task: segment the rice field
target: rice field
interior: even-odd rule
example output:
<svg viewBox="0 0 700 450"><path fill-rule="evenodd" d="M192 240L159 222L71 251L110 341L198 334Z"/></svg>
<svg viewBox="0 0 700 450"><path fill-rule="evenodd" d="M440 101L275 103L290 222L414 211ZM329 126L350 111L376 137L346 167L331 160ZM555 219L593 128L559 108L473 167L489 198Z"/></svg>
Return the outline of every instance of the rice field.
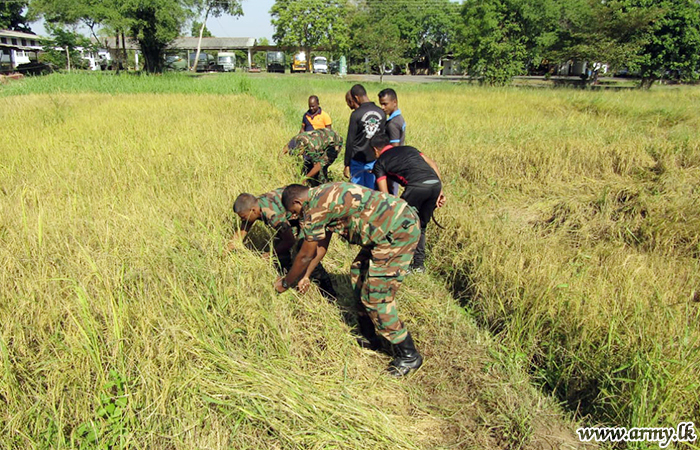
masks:
<svg viewBox="0 0 700 450"><path fill-rule="evenodd" d="M298 180L295 162L277 154L297 130L309 94L317 94L343 135L350 115L342 97L353 82L325 77L275 77L238 75L154 77L58 74L0 86L0 289L0 448L553 448L578 447L574 431L579 424L657 427L700 419L698 308L700 304L700 169L698 88L613 92L481 88L461 85L394 85L407 123L407 141L435 159L444 175L449 204L436 217L446 229L429 228L429 275L408 278L398 295L401 312L426 358L425 366L408 380L391 380L383 374L388 358L356 347L345 310L350 303L348 267L357 249L335 241L325 261L341 294L340 305L327 303L319 294L273 293L274 267L258 255L271 235L259 226L249 250L226 255L221 251L236 222L230 206L239 192L261 193ZM338 160L331 170L340 179L343 164ZM373 99L382 87L366 83Z"/></svg>

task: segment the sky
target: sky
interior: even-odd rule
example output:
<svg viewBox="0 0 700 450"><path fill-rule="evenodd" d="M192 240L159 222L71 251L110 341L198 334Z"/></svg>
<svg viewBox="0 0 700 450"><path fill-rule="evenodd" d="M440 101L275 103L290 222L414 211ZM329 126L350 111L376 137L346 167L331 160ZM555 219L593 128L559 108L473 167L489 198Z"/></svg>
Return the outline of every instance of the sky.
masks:
<svg viewBox="0 0 700 450"><path fill-rule="evenodd" d="M271 42L273 42L272 37L274 30L271 24L271 18L269 12L275 0L243 0L243 9L244 15L238 18L227 15L219 17L210 17L207 22L207 27L215 37L249 37L258 38L265 37ZM39 35L46 36L48 35L43 25L43 21L31 23L32 30ZM81 30L82 33L88 35L87 31Z"/></svg>
<svg viewBox="0 0 700 450"><path fill-rule="evenodd" d="M272 37L274 30L271 24L269 12L275 0L243 0L243 7L244 15L239 18L225 15L218 18L210 17L207 21L207 27L215 37L249 37L258 38L265 37L272 42ZM32 31L40 35L44 36L48 35L44 27L43 21L39 21L31 24ZM80 30L82 34L87 34L85 30Z"/></svg>

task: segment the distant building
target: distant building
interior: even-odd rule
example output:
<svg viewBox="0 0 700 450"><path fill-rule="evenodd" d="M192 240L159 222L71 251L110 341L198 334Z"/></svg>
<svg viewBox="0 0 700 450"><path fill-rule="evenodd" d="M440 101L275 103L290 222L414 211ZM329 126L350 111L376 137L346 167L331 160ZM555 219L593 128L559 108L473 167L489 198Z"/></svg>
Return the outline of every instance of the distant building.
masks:
<svg viewBox="0 0 700 450"><path fill-rule="evenodd" d="M37 60L37 52L42 51L43 47L43 43L47 38L32 34L8 30L0 30L0 72L5 71L9 72L15 70L18 65L30 62L30 54L34 54L34 60Z"/></svg>

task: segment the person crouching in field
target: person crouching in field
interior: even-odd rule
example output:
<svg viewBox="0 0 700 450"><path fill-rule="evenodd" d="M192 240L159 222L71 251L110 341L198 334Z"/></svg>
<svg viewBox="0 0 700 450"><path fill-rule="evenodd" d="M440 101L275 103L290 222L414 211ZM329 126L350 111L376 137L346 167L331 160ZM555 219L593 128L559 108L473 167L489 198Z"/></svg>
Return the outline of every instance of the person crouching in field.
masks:
<svg viewBox="0 0 700 450"><path fill-rule="evenodd" d="M300 132L309 131L326 128L332 128L332 120L328 113L322 110L320 106L319 99L316 95L311 95L308 100L308 110L304 115L302 119L302 123Z"/></svg>
<svg viewBox="0 0 700 450"><path fill-rule="evenodd" d="M282 204L282 195L284 188L279 188L256 197L248 193L241 193L236 199L233 206L234 212L241 219L241 227L230 239L225 249L227 253L242 247L243 241L255 223L259 220L276 232L273 239L272 253L276 256L279 270L284 273L292 267L292 251L295 245L301 245L301 241L297 241L295 233L299 226L298 218L293 220ZM303 278L313 280L320 288L322 294L327 298L334 300L337 296L329 275L320 262L320 257L310 272L304 274Z"/></svg>
<svg viewBox="0 0 700 450"><path fill-rule="evenodd" d="M425 235L426 229L435 209L444 206L445 198L442 188L440 173L435 162L413 147L407 146L393 147L387 135L377 134L369 141L377 159L373 168L373 172L377 179L378 190L389 193L387 180L391 179L401 184L405 188L401 198L418 211L421 230L419 242L410 268L412 272L421 273L425 271L424 265L425 257Z"/></svg>
<svg viewBox="0 0 700 450"><path fill-rule="evenodd" d="M283 153L288 153L293 156L300 155L303 157L303 162L302 175L306 178L305 183L312 187L331 181L328 172L328 168L336 159L343 145L343 139L336 131L329 128L321 129L308 132L302 132L292 139L283 149Z"/></svg>
<svg viewBox="0 0 700 450"><path fill-rule="evenodd" d="M290 213L302 218L300 226L304 241L289 272L275 283L276 290L281 293L297 282L310 267L324 256L333 232L337 233L350 243L360 245L361 249L351 266L351 275L357 307L359 330L372 348L378 351L382 346L382 338L391 342L395 357L387 368L392 376L403 376L420 367L423 360L403 322L398 317L395 295L401 284L420 236L419 219L415 211L405 201L390 195L347 182L337 182L310 188L296 184L290 185L283 191L283 204ZM304 292L308 285L308 280L301 280L298 285L299 291Z"/></svg>

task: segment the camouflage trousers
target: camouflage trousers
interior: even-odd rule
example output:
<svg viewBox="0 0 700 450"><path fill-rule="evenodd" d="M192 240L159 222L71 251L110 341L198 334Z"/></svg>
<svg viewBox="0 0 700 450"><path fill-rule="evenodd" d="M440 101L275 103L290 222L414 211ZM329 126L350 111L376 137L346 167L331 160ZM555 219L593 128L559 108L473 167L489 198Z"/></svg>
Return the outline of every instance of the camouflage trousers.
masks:
<svg viewBox="0 0 700 450"><path fill-rule="evenodd" d="M364 246L351 265L351 278L357 303L357 311L359 316L369 316L377 329L378 333L394 345L403 341L407 335L407 331L403 323L399 318L395 297L409 267L420 236L420 228L418 218L412 208L407 208L405 214L406 218L398 229L388 234L385 241L371 246Z"/></svg>

